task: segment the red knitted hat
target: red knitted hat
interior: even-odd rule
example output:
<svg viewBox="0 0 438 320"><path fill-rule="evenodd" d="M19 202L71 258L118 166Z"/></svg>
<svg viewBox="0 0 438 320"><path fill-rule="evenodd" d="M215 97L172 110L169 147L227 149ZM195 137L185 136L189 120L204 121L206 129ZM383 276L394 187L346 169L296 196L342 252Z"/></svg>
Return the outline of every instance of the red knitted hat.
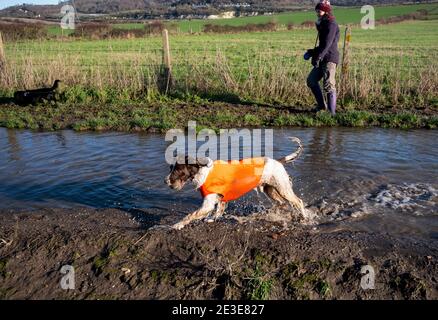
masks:
<svg viewBox="0 0 438 320"><path fill-rule="evenodd" d="M315 10L319 10L327 13L330 14L332 10L330 4L324 3L318 3L315 8Z"/></svg>

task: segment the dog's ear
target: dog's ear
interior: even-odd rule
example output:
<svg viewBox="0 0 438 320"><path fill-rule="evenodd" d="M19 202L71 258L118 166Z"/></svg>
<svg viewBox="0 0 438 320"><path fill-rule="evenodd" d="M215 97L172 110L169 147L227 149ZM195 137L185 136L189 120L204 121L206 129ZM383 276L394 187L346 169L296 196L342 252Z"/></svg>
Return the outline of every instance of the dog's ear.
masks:
<svg viewBox="0 0 438 320"><path fill-rule="evenodd" d="M188 158L183 155L177 155L177 156L172 163L173 165L180 164L185 164L187 163L187 159L185 158Z"/></svg>
<svg viewBox="0 0 438 320"><path fill-rule="evenodd" d="M205 166L209 168L213 166L213 160L208 157L199 157L201 158L197 158L197 164L200 166Z"/></svg>

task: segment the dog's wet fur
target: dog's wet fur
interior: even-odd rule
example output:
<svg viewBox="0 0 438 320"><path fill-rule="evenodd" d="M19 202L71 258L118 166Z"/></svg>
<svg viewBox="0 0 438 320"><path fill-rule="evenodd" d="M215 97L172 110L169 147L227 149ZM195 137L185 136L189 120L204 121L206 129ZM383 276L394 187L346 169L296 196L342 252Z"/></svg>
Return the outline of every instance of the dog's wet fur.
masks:
<svg viewBox="0 0 438 320"><path fill-rule="evenodd" d="M170 166L170 172L169 176L165 179L165 183L171 188L175 190L181 190L187 182L192 180L199 171L201 167L199 164L189 164L189 159L187 156L184 164L178 163L178 162Z"/></svg>
<svg viewBox="0 0 438 320"><path fill-rule="evenodd" d="M303 149L299 138L291 138L292 141L298 143L299 147L297 151L280 159L276 160L266 157L264 169L260 184L258 187L259 191L263 192L278 205L289 204L297 211L303 221L311 219L308 212L304 208L304 204L302 200L294 194L292 187L292 182L283 165L292 162L299 157ZM170 173L165 179L165 183L171 188L175 190L181 190L187 182L192 181L197 188L201 187L214 163L210 158L202 158L194 159L187 156L183 158L179 157L175 164L170 165ZM172 227L176 229L181 229L186 225L195 220L206 218L216 208L216 210L210 221L213 221L222 216L225 210L225 204L222 200L222 195L218 194L210 194L204 198L203 206L188 216Z"/></svg>

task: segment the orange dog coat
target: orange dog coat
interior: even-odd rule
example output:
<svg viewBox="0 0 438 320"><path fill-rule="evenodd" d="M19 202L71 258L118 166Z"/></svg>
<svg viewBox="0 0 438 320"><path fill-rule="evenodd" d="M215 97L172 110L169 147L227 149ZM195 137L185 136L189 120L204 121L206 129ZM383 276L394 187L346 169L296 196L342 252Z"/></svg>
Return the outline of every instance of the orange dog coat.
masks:
<svg viewBox="0 0 438 320"><path fill-rule="evenodd" d="M236 161L228 161L228 162L220 160L214 161L214 164L204 183L200 188L202 196L205 197L210 194L219 194L223 196L222 201L227 202L237 199L255 188L259 185L262 176L265 163L265 158L253 158Z"/></svg>

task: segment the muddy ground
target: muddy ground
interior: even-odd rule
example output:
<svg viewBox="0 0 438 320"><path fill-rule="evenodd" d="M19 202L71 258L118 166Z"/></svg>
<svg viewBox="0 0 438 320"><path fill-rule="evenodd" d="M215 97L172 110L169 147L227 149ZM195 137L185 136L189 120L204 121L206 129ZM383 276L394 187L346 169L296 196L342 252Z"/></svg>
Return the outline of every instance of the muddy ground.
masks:
<svg viewBox="0 0 438 320"><path fill-rule="evenodd" d="M39 211L21 212L6 210L0 211L0 299L438 299L438 241L433 239L398 238L337 227L325 228L289 224L287 230L282 223L257 219L244 222L228 219L213 223L198 222L180 231L161 229L148 230L153 224L168 224L174 222L175 217L165 217L139 210L128 212L115 209L47 209ZM61 288L61 267L70 264L75 267L75 289L66 291ZM375 290L361 289L361 268L365 265L373 266L375 273Z"/></svg>

